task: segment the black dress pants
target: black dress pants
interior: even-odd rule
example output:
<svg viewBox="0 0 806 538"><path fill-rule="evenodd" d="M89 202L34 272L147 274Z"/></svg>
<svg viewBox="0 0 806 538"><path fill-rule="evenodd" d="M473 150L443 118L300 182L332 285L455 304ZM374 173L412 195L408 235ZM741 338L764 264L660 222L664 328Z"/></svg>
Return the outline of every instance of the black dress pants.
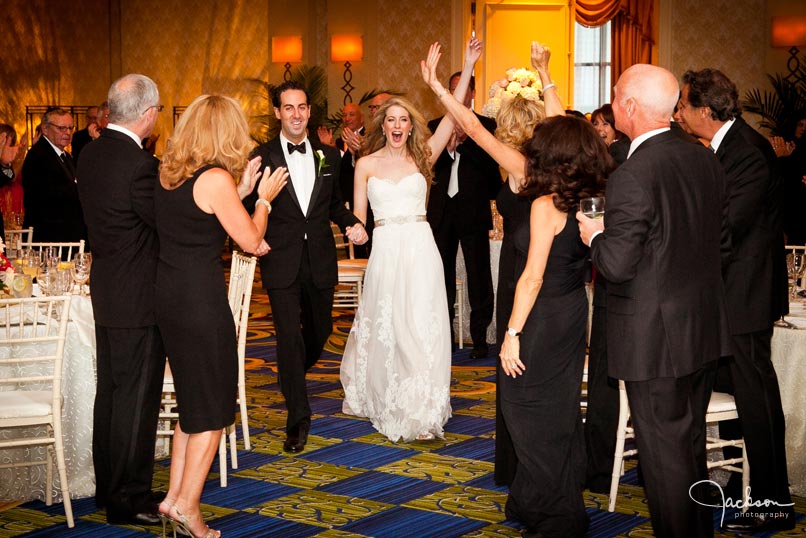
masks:
<svg viewBox="0 0 806 538"><path fill-rule="evenodd" d="M112 328L96 324L97 380L93 422L93 460L96 478L96 503L99 508L106 507L108 515L121 518L152 509L149 505L151 491L157 427L166 357L159 331L156 326L140 328Z"/></svg>
<svg viewBox="0 0 806 538"><path fill-rule="evenodd" d="M459 244L461 244L468 279L464 284L468 294L470 309L470 335L474 346L486 346L487 328L493 319L494 299L490 263L489 235L488 230L476 230L465 232L458 230L450 217L450 211L459 211L457 208L449 210L434 233L436 243L442 259L446 286L449 319L453 328L454 306L456 299L456 258Z"/></svg>
<svg viewBox="0 0 806 538"><path fill-rule="evenodd" d="M292 285L286 288L271 288L267 290L271 305L273 321L277 335L277 348L278 382L286 402L287 412L287 430L294 426L301 420L311 416L305 377L306 373L318 360L326 342L332 331L332 312L334 287L319 288L314 284L311 271L311 262L307 248L303 248L299 275Z"/></svg>

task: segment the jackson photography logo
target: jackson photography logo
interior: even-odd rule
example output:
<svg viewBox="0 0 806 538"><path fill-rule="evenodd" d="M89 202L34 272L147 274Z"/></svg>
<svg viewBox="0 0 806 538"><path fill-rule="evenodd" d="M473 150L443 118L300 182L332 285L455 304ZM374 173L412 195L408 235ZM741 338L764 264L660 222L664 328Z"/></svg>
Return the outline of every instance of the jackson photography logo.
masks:
<svg viewBox="0 0 806 538"><path fill-rule="evenodd" d="M749 512L741 513L737 513L735 517L758 517L764 515L774 518L781 517L786 517L786 512L778 512L770 513L767 511L756 513L749 510L753 508L768 508L772 506L783 507L792 507L795 503L779 503L775 501L767 499L761 500L753 500L751 496L751 487L747 486L747 501L740 500L735 500L730 497L726 497L722 488L718 483L712 480L701 480L691 485L689 489L689 497L695 502L703 506L722 509L720 524L721 528L724 523L725 512L727 508L734 508L740 510L747 508ZM694 497L692 490L702 484L709 484L715 487L719 492L721 499L721 504L710 504L704 503Z"/></svg>

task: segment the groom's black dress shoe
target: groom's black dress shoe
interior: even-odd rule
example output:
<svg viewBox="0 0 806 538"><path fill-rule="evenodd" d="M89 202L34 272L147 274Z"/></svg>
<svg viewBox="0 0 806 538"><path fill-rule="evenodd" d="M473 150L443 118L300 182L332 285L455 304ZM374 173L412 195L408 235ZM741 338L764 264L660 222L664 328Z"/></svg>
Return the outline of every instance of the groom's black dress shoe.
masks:
<svg viewBox="0 0 806 538"><path fill-rule="evenodd" d="M287 434L287 438L284 443L283 448L285 452L298 453L303 450L307 442L308 435L310 428L310 417L302 419L302 420L288 430Z"/></svg>
<svg viewBox="0 0 806 538"><path fill-rule="evenodd" d="M745 517L740 517L733 521L724 524L723 530L730 532L749 533L790 530L794 529L795 525L794 513L788 513L786 517L772 517L768 515L763 515L756 517L749 518Z"/></svg>
<svg viewBox="0 0 806 538"><path fill-rule="evenodd" d="M489 348L487 344L477 345L471 350L470 357L473 359L481 359L487 357L489 352Z"/></svg>

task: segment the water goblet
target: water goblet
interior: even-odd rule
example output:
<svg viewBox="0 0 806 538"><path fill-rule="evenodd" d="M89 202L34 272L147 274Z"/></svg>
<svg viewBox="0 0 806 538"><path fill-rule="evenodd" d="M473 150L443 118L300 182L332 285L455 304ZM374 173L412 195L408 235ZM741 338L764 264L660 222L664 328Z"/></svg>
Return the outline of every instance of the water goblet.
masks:
<svg viewBox="0 0 806 538"><path fill-rule="evenodd" d="M592 219L599 219L603 218L605 210L605 197L593 197L591 198L585 198L580 200L579 205L580 211L588 217Z"/></svg>
<svg viewBox="0 0 806 538"><path fill-rule="evenodd" d="M90 253L79 253L74 256L73 261L73 266L71 270L74 279L79 286L79 295L83 297L84 293L83 286L89 278L91 265L92 261Z"/></svg>
<svg viewBox="0 0 806 538"><path fill-rule="evenodd" d="M786 255L787 268L790 281L790 302L795 300L798 289L798 284L800 280L804 275L804 271L806 271L806 255L802 252L791 252Z"/></svg>

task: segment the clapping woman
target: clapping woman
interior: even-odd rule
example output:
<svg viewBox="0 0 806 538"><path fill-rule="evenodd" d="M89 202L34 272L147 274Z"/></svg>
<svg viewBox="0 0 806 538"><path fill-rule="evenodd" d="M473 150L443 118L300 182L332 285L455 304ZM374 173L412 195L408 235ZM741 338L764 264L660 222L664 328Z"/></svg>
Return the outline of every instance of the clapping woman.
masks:
<svg viewBox="0 0 806 538"><path fill-rule="evenodd" d="M288 175L283 167L261 174L259 157L248 162L248 156L253 147L245 117L238 103L227 96L203 95L193 101L180 118L160 166L160 184L155 191L155 207L160 250L157 278L157 322L164 341L175 383L179 413L174 435L169 490L158 510L175 527L196 538L215 538L221 535L204 524L200 508L201 493L223 429L234 422L237 390L237 358L235 326L229 306L220 255L227 235L248 252L263 256L269 248L263 238L271 206L270 202L284 186ZM259 199L251 218L240 201L264 175L257 188Z"/></svg>

